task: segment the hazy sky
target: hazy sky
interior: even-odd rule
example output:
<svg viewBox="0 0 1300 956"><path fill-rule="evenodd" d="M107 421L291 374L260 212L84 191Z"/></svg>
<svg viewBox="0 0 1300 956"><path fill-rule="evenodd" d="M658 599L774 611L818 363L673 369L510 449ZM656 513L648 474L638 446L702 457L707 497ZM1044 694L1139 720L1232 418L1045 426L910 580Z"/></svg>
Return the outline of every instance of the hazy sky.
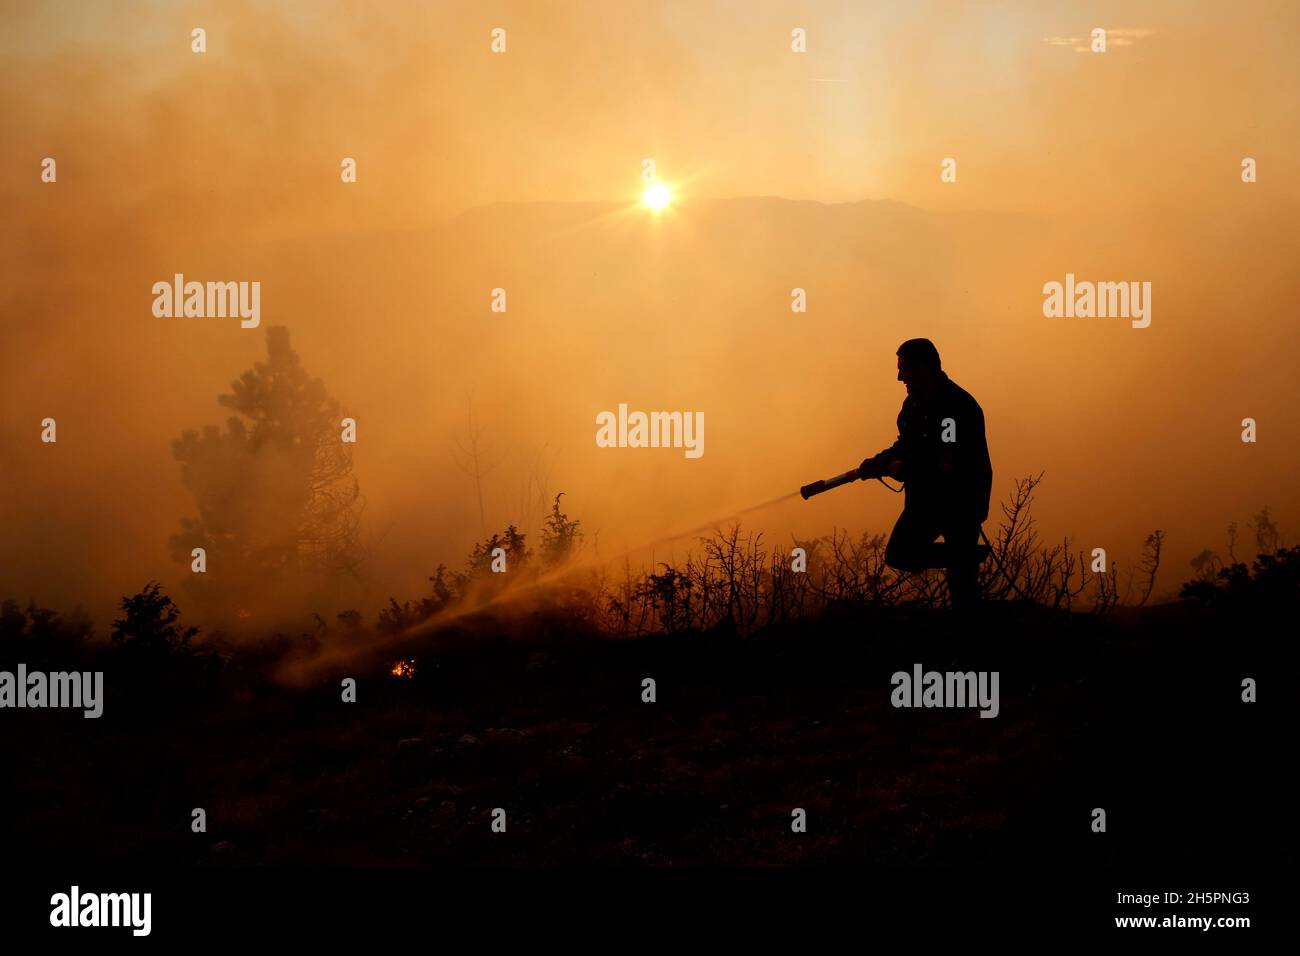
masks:
<svg viewBox="0 0 1300 956"><path fill-rule="evenodd" d="M226 321L154 319L149 287L179 271L198 279L260 279L264 325L289 325L303 361L362 422L357 467L366 496L375 593L414 594L438 560L457 561L480 532L476 493L451 454L470 394L497 466L484 487L491 526L522 517L529 484L542 477L609 547L685 527L843 469L889 444L902 388L893 381L893 350L904 337L934 335L952 375L985 405L999 499L1016 476L1048 470L1040 506L1044 532L1131 558L1154 526L1170 533L1170 587L1201 547L1223 548L1222 528L1268 504L1293 539L1300 527L1294 399L1300 64L1295 3L688 3L0 3L0 201L4 207L0 375L0 595L101 608L151 578L183 575L166 557L166 536L191 509L168 445L183 430L225 420L214 397L263 354L264 335ZM704 458L595 448L593 414L623 402L648 409L704 409L708 423ZM1153 282L1153 326L1043 318L1041 286L1065 276ZM831 502L779 510L774 530L888 529L899 504L857 487ZM677 190L672 209L656 218L636 205L643 157ZM917 209L896 219L880 209L710 202L745 196L837 204L889 198ZM554 211L483 205L545 201L628 203ZM57 449L39 444L39 421L53 414L61 424ZM512 299L506 317L487 312L488 291L503 285ZM791 287L809 287L809 314L789 314ZM1095 26L1110 31L1105 55L1085 49ZM1259 419L1260 443L1242 445L1239 422ZM355 157L360 181L343 186L338 162ZM40 182L40 161L57 158L58 183ZM1240 161L1258 160L1259 182L1241 183ZM206 29L208 53L190 52L191 28ZM957 183L939 181L942 158L958 160ZM492 28L507 30L507 53L489 52ZM794 28L807 30L807 54L790 52Z"/></svg>

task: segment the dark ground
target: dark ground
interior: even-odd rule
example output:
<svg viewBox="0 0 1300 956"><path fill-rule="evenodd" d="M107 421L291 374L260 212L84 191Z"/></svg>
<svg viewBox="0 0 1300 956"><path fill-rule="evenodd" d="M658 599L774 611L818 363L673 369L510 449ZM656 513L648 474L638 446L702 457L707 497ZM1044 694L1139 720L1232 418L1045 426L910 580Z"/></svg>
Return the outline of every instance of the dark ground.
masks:
<svg viewBox="0 0 1300 956"><path fill-rule="evenodd" d="M1262 743L1266 703L1242 703L1241 680L1257 677L1263 701L1285 692L1267 679L1264 631L1230 634L1184 606L1153 608L1126 621L1003 606L991 607L979 627L956 633L948 611L862 612L744 640L715 633L619 641L574 635L552 619L498 623L483 618L335 673L302 690L268 681L263 661L237 658L210 684L160 668L126 668L106 651L106 713L99 721L57 711L9 711L5 763L12 772L9 855L101 865L360 864L651 865L857 864L1067 873L1097 867L1130 874L1154 865L1225 874L1254 871L1278 852L1271 836L1276 754ZM889 706L890 675L920 662L926 670L999 670L1002 712L993 720L969 710L904 710ZM400 655L417 661L413 679L386 673ZM340 702L339 679L357 677L358 703ZM641 702L641 679L656 679L658 702ZM1107 833L1091 832L1092 808L1107 810ZM807 810L807 833L790 832L794 807ZM507 833L489 828L494 806L507 810ZM194 807L207 811L207 833L190 832Z"/></svg>

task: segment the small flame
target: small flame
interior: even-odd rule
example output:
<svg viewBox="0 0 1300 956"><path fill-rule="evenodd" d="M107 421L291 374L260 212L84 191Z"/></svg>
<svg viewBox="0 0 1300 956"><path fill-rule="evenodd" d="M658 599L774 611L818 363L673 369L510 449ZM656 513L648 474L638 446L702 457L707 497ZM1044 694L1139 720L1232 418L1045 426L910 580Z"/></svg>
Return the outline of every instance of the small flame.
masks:
<svg viewBox="0 0 1300 956"><path fill-rule="evenodd" d="M247 609L241 608L238 611L238 617L241 619L249 619L252 615Z"/></svg>
<svg viewBox="0 0 1300 956"><path fill-rule="evenodd" d="M415 674L415 659L399 660L392 666L389 672L392 676L407 678L413 678Z"/></svg>

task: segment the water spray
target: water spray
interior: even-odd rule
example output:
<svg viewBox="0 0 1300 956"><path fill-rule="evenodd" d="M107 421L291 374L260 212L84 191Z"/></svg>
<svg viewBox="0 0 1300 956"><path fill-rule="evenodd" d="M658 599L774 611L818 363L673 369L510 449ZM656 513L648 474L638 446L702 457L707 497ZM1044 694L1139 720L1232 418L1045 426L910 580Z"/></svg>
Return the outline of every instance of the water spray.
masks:
<svg viewBox="0 0 1300 956"><path fill-rule="evenodd" d="M634 554L713 529L724 523L749 513L767 508L795 497L796 492L790 492L751 506L734 511L727 515L672 534L666 535L606 557L596 556L584 561L560 567L523 584L509 588L484 600L439 612L432 617L408 629L399 636L404 639L409 637L426 635L449 623L478 613L484 609L495 605L508 603L529 592L537 590L570 576L605 565Z"/></svg>
<svg viewBox="0 0 1300 956"><path fill-rule="evenodd" d="M556 569L521 585L509 588L484 600L438 613L404 632L403 637L427 634L449 623L477 613L488 607L513 601L522 595L549 585L569 576L623 559L636 553L644 551L716 528L724 523L750 513L772 507L795 497L796 492L790 492L751 506L734 511L727 515L672 534L665 535L607 557L596 557ZM860 475L857 468L835 477L803 486L798 493L804 499L858 479ZM893 488L882 480L882 484L896 492L902 490Z"/></svg>
<svg viewBox="0 0 1300 956"><path fill-rule="evenodd" d="M511 587L486 599L459 607L447 609L407 630L401 637L426 635L452 622L478 613L488 607L513 601L522 595L549 585L569 576L623 559L637 553L713 529L738 517L776 505L795 497L796 492L790 492L673 534L665 535L607 557L596 557L556 569L519 586ZM803 486L798 493L806 500L811 496L854 481L861 477L857 468L835 477ZM902 490L893 488L882 480L882 484L896 492Z"/></svg>

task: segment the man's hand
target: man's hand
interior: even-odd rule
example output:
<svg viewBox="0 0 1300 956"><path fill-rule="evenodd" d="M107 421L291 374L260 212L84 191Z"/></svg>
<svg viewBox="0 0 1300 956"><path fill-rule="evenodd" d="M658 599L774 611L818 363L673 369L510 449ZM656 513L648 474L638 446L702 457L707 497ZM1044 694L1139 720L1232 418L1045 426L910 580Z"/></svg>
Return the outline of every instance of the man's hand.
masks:
<svg viewBox="0 0 1300 956"><path fill-rule="evenodd" d="M859 477L863 480L871 480L880 477L882 473L883 463L875 457L871 457L863 460L859 468Z"/></svg>

